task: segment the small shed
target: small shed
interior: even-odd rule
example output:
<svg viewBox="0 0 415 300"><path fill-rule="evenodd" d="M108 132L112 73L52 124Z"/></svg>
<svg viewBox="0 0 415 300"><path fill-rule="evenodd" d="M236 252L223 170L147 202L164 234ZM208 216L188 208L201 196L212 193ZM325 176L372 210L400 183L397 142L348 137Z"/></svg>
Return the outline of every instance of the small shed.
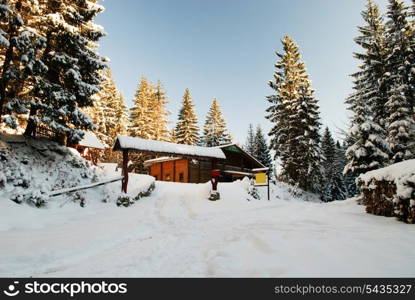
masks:
<svg viewBox="0 0 415 300"><path fill-rule="evenodd" d="M78 150L82 157L93 162L94 165L97 165L100 152L106 149L106 145L103 144L93 132L84 132L84 137L76 144L72 146L74 148Z"/></svg>

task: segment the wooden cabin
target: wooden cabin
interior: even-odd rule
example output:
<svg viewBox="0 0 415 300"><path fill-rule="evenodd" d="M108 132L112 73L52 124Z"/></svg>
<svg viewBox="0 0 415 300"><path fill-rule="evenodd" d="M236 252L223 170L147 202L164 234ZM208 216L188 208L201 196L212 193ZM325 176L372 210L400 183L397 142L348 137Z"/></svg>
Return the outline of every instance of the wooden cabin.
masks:
<svg viewBox="0 0 415 300"><path fill-rule="evenodd" d="M204 147L178 144L153 140L149 140L127 136L118 136L113 147L113 151L122 151L123 155L122 170L123 179L122 190L127 193L128 181L128 165L130 153L138 153L158 157L156 160L147 161L147 165L150 169L150 173L159 180L182 182L205 182L210 180L212 175L210 171L216 168L217 164L226 159L225 155L221 148L213 147ZM160 156L168 156L163 158Z"/></svg>
<svg viewBox="0 0 415 300"><path fill-rule="evenodd" d="M175 157L164 157L148 160L143 164L149 169L149 174L158 180L163 181L190 183L203 183L208 182L211 178L211 174L212 170L220 170L220 175L219 180L223 182L230 182L248 176L253 176L258 170L262 170L266 167L236 144L230 144L213 148L219 149L224 153L225 159L214 162L208 160L195 158Z"/></svg>

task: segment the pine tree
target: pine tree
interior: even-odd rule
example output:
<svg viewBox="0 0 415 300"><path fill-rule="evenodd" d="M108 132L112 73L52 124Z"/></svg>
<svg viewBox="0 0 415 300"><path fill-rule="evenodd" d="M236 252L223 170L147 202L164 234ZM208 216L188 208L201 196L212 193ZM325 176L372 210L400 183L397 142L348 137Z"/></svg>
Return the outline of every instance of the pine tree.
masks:
<svg viewBox="0 0 415 300"><path fill-rule="evenodd" d="M35 1L9 0L10 1L0 0L0 110L0 126L3 121L10 127L15 128L17 124L17 117L28 112L29 100L29 96L40 77L48 70L40 57L41 52L46 48L45 37L39 34L38 27L39 20L42 16L39 12L40 6L39 2Z"/></svg>
<svg viewBox="0 0 415 300"><path fill-rule="evenodd" d="M319 175L316 167L319 162L319 136L318 132L320 127L317 101L313 95L314 91L310 87L311 85L297 45L290 37L285 36L282 42L284 51L284 54L276 53L280 59L275 66L277 70L274 75L274 80L269 83L270 87L275 90L275 94L267 97L268 100L271 104L267 110L268 114L267 117L274 125L269 134L271 137L271 149L275 151L275 156L280 159L282 170L280 176L282 180L292 185L311 191L315 190L315 184Z"/></svg>
<svg viewBox="0 0 415 300"><path fill-rule="evenodd" d="M266 167L268 167L271 171L272 169L272 160L269 148L265 137L260 126L258 124L254 138L253 145L253 151L251 154L257 159Z"/></svg>
<svg viewBox="0 0 415 300"><path fill-rule="evenodd" d="M213 99L213 100L204 125L204 134L202 138L202 144L207 147L212 147L231 143L231 138L227 132L226 123L221 111L220 107L216 98Z"/></svg>
<svg viewBox="0 0 415 300"><path fill-rule="evenodd" d="M129 122L128 111L123 98L112 77L111 69L108 66L102 73L104 79L101 83L101 89L94 97L94 106L85 110L97 126L97 132L100 139L109 145L113 144L117 135L123 135L127 134L128 120Z"/></svg>
<svg viewBox="0 0 415 300"><path fill-rule="evenodd" d="M243 149L252 155L253 155L254 151L255 143L254 141L255 137L253 126L252 124L249 124L247 135L247 138L246 143Z"/></svg>
<svg viewBox="0 0 415 300"><path fill-rule="evenodd" d="M198 141L199 135L199 130L197 122L198 122L193 103L189 89L186 89L183 98L182 106L179 113L178 120L175 130L175 139L178 144L196 145Z"/></svg>
<svg viewBox="0 0 415 300"><path fill-rule="evenodd" d="M388 140L392 154L391 155L391 163L395 163L415 157L415 123L413 117L415 101L415 92L413 64L414 51L413 44L414 29L408 19L410 14L408 9L402 1L398 0L389 0L388 10L387 14L388 20L386 24L387 28L387 36L386 43L390 52L386 66L388 73L388 96L389 100L386 104L389 115L387 122Z"/></svg>
<svg viewBox="0 0 415 300"><path fill-rule="evenodd" d="M152 139L159 141L171 141L171 137L170 132L168 128L168 123L167 117L170 113L166 108L167 101L166 94L164 90L160 81L158 81L157 85L154 90L152 102L151 106L153 107L152 116L152 125L154 129Z"/></svg>
<svg viewBox="0 0 415 300"><path fill-rule="evenodd" d="M133 100L133 106L130 111L130 120L129 135L145 139L152 139L154 131L152 121L153 111L154 107L151 107L152 99L153 101L154 88L147 80L145 77L142 77L139 84Z"/></svg>
<svg viewBox="0 0 415 300"><path fill-rule="evenodd" d="M292 145L295 155L291 156L292 165L297 166L298 178L297 184L301 189L317 193L321 192L320 183L321 179L320 166L321 153L320 152L320 121L318 101L314 96L314 90L311 89L309 82L306 82L300 87L298 100L293 105L293 114L291 120L291 130L297 133L293 137Z"/></svg>
<svg viewBox="0 0 415 300"><path fill-rule="evenodd" d="M388 116L388 112L386 107L386 103L388 99L387 88L387 83L388 79L386 73L386 68L389 52L386 45L386 33L381 14L378 7L370 0L368 0L366 10L362 12L363 20L368 24L358 27L361 35L354 40L365 51L362 53L355 53L354 56L363 63L359 71L352 75L355 79L355 84L358 93L354 96L360 97L364 103L370 106L370 113L373 118L373 122L379 125L381 128L386 129L386 121Z"/></svg>
<svg viewBox="0 0 415 300"><path fill-rule="evenodd" d="M322 193L322 197L323 201L327 202L337 200L342 200L346 198L346 192L344 186L344 182L341 167L342 169L341 154L340 149L337 147L329 129L326 126L322 139L321 146L323 158L322 162L323 180Z"/></svg>
<svg viewBox="0 0 415 300"><path fill-rule="evenodd" d="M83 129L94 129L95 127L91 119L81 109L93 105L93 95L99 91L99 85L102 79L98 72L105 67L105 60L97 52L97 42L104 34L103 29L93 23L93 19L104 10L102 6L96 4L96 0L74 1L65 0L61 1L47 1L42 8L40 32L46 39L46 47L42 54L42 60L48 69L44 76L38 80L34 88L28 123L25 134L30 135L34 134L38 123L46 124L63 139L64 144L67 137L72 143L77 141L83 137Z"/></svg>
<svg viewBox="0 0 415 300"><path fill-rule="evenodd" d="M109 86L109 95L114 95L110 98L108 98L107 105L107 110L106 114L107 124L106 123L107 131L107 136L111 138L114 143L117 135L126 135L128 129L129 123L129 119L128 110L124 100L123 96L116 86L111 74L110 70L108 68L108 77L110 81Z"/></svg>
<svg viewBox="0 0 415 300"><path fill-rule="evenodd" d="M350 130L349 131L345 133L345 137L344 141L342 145L342 149L344 154L344 158L345 160L343 164L343 174L345 183L345 187L347 192L347 197L349 198L354 197L358 195L359 191L357 187L356 182L357 175L352 173L353 172L345 172L346 165L348 164L348 160L346 154L348 148L352 146L355 142L353 139L353 137L349 134Z"/></svg>
<svg viewBox="0 0 415 300"><path fill-rule="evenodd" d="M385 134L383 129L377 124L370 119L370 113L367 106L363 103L361 98L357 97L353 99L353 104L349 109L353 110L352 126L348 134L349 134L355 143L346 150L346 156L348 160L348 164L345 166L344 173L347 174L352 173L356 176L378 168L382 167L389 158L388 153L389 152L387 142L381 137Z"/></svg>
<svg viewBox="0 0 415 300"><path fill-rule="evenodd" d="M175 128L172 128L170 131L170 135L171 139L170 142L175 143L177 143L176 137L176 133Z"/></svg>
<svg viewBox="0 0 415 300"><path fill-rule="evenodd" d="M385 104L387 100L386 87L387 80L384 67L387 55L384 39L385 32L382 23L382 18L377 7L369 0L366 9L362 12L362 16L367 25L359 27L361 35L354 40L363 48L364 53L355 53L355 57L361 61L360 70L352 75L355 78L354 83L354 93L345 101L349 105L348 109L354 113L351 122L351 127L347 135L353 140L353 144L349 146L346 152L348 163L345 167L344 173L357 176L368 171L382 167L388 163L389 155L389 149L388 145L385 141L386 133L385 126L387 113Z"/></svg>
<svg viewBox="0 0 415 300"><path fill-rule="evenodd" d="M335 199L338 200L344 200L348 198L349 196L349 191L346 185L346 179L343 173L344 166L346 165L347 161L345 153L345 149L342 146L338 140L336 143L334 159L334 164L335 178L334 176L335 185L337 188L335 192Z"/></svg>

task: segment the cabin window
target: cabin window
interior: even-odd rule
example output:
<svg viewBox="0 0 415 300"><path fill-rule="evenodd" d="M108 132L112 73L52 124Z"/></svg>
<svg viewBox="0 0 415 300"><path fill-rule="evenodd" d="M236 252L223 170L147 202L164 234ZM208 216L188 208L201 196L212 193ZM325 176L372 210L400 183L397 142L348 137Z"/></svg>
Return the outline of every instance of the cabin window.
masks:
<svg viewBox="0 0 415 300"><path fill-rule="evenodd" d="M166 174L165 179L166 181L170 181L171 179L170 174Z"/></svg>
<svg viewBox="0 0 415 300"><path fill-rule="evenodd" d="M184 182L184 173L179 173L179 182Z"/></svg>

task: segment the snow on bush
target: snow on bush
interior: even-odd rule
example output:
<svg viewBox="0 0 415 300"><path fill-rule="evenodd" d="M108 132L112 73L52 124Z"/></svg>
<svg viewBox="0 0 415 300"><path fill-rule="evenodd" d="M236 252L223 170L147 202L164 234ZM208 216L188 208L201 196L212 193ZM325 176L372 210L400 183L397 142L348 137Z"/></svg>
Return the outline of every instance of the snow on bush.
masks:
<svg viewBox="0 0 415 300"><path fill-rule="evenodd" d="M8 199L18 203L25 203L39 207L54 201L62 202L74 201L82 206L87 205L89 201L115 202L121 193L120 181L86 190L65 194L55 197L47 196L50 192L69 188L83 186L117 176L116 172L106 172L100 168L92 165L89 161L83 159L75 149L61 146L45 139L33 139L15 138L4 142L8 146L0 148L0 199ZM147 193L154 180L150 177L144 179L143 175L130 181L136 186L131 188L132 197L139 198L143 193Z"/></svg>

